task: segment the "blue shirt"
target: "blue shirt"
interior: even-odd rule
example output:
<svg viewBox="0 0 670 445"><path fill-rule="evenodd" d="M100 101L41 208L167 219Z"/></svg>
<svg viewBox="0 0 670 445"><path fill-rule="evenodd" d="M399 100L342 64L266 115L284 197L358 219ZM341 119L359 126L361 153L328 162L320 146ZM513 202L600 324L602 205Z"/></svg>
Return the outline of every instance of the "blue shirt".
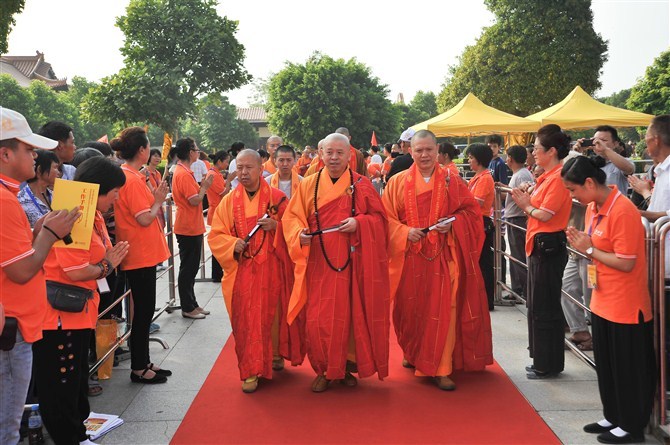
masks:
<svg viewBox="0 0 670 445"><path fill-rule="evenodd" d="M509 183L508 168L505 162L500 156L491 160L488 167L492 174L494 182L498 182L502 183L506 185Z"/></svg>

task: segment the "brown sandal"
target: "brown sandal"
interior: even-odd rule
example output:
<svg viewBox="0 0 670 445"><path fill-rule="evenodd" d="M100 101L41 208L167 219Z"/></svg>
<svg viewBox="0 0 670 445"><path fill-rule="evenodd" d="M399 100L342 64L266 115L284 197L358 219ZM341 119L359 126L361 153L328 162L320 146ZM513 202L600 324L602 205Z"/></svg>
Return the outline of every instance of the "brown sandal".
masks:
<svg viewBox="0 0 670 445"><path fill-rule="evenodd" d="M586 341L581 342L576 345L578 349L580 349L582 351L592 351L593 349L593 343L591 339Z"/></svg>

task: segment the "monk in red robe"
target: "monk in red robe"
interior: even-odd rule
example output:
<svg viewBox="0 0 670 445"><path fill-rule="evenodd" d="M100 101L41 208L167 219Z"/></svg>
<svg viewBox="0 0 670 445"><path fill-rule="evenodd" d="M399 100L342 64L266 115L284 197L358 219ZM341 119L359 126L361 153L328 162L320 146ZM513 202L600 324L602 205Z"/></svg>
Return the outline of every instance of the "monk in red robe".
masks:
<svg viewBox="0 0 670 445"><path fill-rule="evenodd" d="M222 292L231 321L240 376L243 381L242 391L253 392L257 389L259 376L271 380L273 368L280 369L277 357L289 359L293 365L299 365L304 357L304 345L299 337L298 328L289 329L285 313L281 314L282 300L287 308L293 280L292 266L282 234L281 220L288 203L285 194L261 179L262 168L261 159L256 151L247 149L237 155L237 177L240 183L235 190L224 197L215 212L208 240L212 252L223 268Z"/></svg>
<svg viewBox="0 0 670 445"><path fill-rule="evenodd" d="M325 167L315 174L304 179L290 202L282 220L290 255L295 264L295 283L289 304L288 321L292 323L301 310L305 307L307 355L317 375L312 385L313 392L325 392L331 380L342 380L347 386L355 386L358 382L351 372L358 372L359 377L367 377L376 373L381 380L388 375L389 321L390 304L387 247L387 219L379 196L368 179L349 169L350 150L348 139L340 134L331 134L323 141L322 154Z"/></svg>
<svg viewBox="0 0 670 445"><path fill-rule="evenodd" d="M271 175L277 172L276 160L276 152L277 148L283 144L283 139L279 136L273 135L268 138L266 145L266 150L269 154L269 158L263 165L263 170L268 172Z"/></svg>
<svg viewBox="0 0 670 445"><path fill-rule="evenodd" d="M455 390L455 383L448 377L454 369L479 370L492 363L492 336L486 294L478 262L484 238L484 232L480 208L464 182L437 164L437 144L433 132L422 130L414 135L411 141L413 164L409 169L391 178L382 198L389 219L391 295L394 299L393 319L398 341L404 353L403 367L415 369L416 375L434 377L439 389ZM450 217L456 217L452 222L445 222Z"/></svg>

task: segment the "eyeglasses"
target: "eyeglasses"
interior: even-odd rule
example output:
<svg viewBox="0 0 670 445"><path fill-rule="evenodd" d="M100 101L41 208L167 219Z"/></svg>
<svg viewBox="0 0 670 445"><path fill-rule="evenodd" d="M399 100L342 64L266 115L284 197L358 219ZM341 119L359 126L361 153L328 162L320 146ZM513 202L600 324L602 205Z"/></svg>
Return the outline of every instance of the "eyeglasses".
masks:
<svg viewBox="0 0 670 445"><path fill-rule="evenodd" d="M199 153L201 151L198 149L191 149L190 151Z"/></svg>

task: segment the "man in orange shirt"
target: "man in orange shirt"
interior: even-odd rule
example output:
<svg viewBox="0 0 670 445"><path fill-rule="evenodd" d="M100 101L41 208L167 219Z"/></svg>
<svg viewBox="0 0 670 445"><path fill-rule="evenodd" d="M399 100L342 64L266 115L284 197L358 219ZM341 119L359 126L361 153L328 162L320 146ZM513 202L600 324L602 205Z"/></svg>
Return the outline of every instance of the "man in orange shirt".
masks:
<svg viewBox="0 0 670 445"><path fill-rule="evenodd" d="M296 194L291 200L283 218L284 232L291 257L295 265L295 281L289 305L288 320L292 324L304 307L306 319L306 334L310 362L317 375L312 385L313 392L324 392L332 379L343 379L348 386L355 386L358 382L351 372L358 372L361 378L377 373L380 380L388 375L389 295L387 245L387 219L379 196L368 179L352 171L349 165L351 154L349 140L343 135L334 133L324 138L322 155L325 167L303 180Z"/></svg>
<svg viewBox="0 0 670 445"><path fill-rule="evenodd" d="M2 221L0 225L0 301L6 316L5 335L2 339L0 351L0 443L14 444L19 442L19 428L32 370L32 343L42 338L42 322L46 308L46 285L42 267L53 243L69 234L79 214L78 209L68 212L64 210L49 213L36 223L33 232L21 206L16 198L20 183L34 177L34 148L54 149L59 142L33 134L24 116L14 111L0 106L0 207L2 211Z"/></svg>
<svg viewBox="0 0 670 445"><path fill-rule="evenodd" d="M271 187L261 178L262 168L261 159L257 152L247 149L238 154L236 163L240 185L224 197L215 212L208 241L213 254L224 268L222 291L231 322L243 391L249 393L256 391L259 377L272 379L272 370L283 370L283 359L289 359L293 365L300 365L304 357L304 347L297 324L289 328L283 308L287 306L290 293L292 266L281 231L281 219L287 204L286 196L279 190Z"/></svg>
<svg viewBox="0 0 670 445"><path fill-rule="evenodd" d="M277 170L276 161L276 156L275 156L277 148L283 144L283 139L279 136L273 135L268 138L266 145L266 150L269 155L269 159L263 165L263 170L270 175L274 174Z"/></svg>
<svg viewBox="0 0 670 445"><path fill-rule="evenodd" d="M391 294L394 299L393 319L396 333L404 354L403 367L414 368L416 375L433 377L441 390L453 390L457 386L449 377L453 369L480 370L492 362L492 337L485 293L480 271L475 265L484 239L481 214L478 204L461 179L452 177L436 163L438 150L434 133L422 129L411 138L413 166L390 179L382 198L389 220L391 245L389 263L391 279ZM453 216L456 220L442 225L437 223Z"/></svg>

